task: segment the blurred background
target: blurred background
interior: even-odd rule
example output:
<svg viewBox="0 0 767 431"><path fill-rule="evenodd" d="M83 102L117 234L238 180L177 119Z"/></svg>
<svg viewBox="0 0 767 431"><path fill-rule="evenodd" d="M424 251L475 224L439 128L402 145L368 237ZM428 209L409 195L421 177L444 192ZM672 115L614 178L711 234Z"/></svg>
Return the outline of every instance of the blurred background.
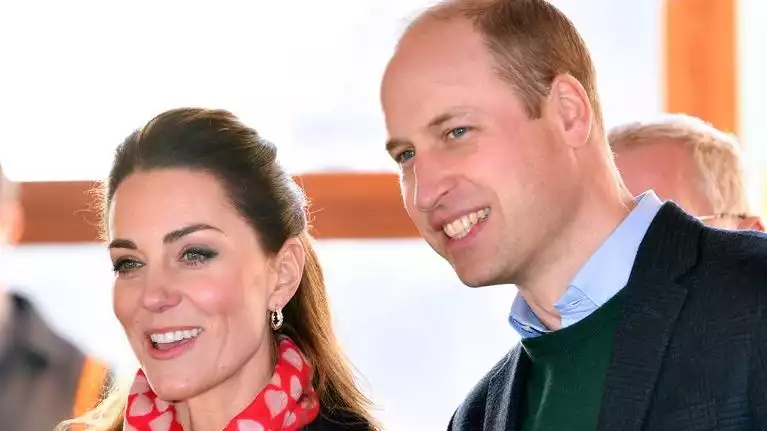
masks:
<svg viewBox="0 0 767 431"><path fill-rule="evenodd" d="M112 364L121 373L132 375L137 364L111 309L112 272L106 248L98 241L91 187L107 174L115 146L134 129L165 109L182 106L228 108L279 146L279 159L298 177L312 200L318 249L326 274L338 332L388 430L443 430L452 412L473 385L519 338L506 321L515 292L511 285L472 290L461 285L450 267L421 241L401 207L395 167L384 151L385 130L378 100L378 87L383 68L410 16L434 2L421 0L165 1L81 1L1 0L0 9L0 161L10 179L20 182L26 227L21 246L2 250L0 276L9 287L28 294L62 335ZM755 207L766 211L767 130L764 126L762 103L767 97L767 83L764 79L767 2L760 0L553 0L578 26L594 57L607 126L650 118L662 112L685 112L739 136L748 164L750 195Z"/></svg>

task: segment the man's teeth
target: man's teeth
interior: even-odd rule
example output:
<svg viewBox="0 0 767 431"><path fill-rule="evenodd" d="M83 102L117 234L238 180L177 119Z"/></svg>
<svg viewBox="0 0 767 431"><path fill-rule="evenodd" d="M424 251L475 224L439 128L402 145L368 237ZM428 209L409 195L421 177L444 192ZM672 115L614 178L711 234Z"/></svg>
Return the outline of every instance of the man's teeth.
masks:
<svg viewBox="0 0 767 431"><path fill-rule="evenodd" d="M161 343L169 343L176 342L187 339L195 338L202 332L202 328L193 328L195 329L160 333L156 333L150 334L150 338L152 342L160 344Z"/></svg>
<svg viewBox="0 0 767 431"><path fill-rule="evenodd" d="M443 226L443 230L449 238L459 239L467 235L475 225L489 216L490 212L490 208L485 208L478 211L467 214L448 223Z"/></svg>

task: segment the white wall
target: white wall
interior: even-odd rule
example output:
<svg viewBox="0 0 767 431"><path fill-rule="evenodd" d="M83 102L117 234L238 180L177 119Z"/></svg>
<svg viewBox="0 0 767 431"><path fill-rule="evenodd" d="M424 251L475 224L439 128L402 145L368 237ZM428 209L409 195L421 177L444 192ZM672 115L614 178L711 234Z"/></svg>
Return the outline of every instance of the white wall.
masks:
<svg viewBox="0 0 767 431"><path fill-rule="evenodd" d="M366 0L220 1L212 8L210 2L171 0L159 2L147 0L103 2L95 0L19 0L0 2L0 42L0 60L0 116L3 120L0 155L9 176L20 181L102 179L108 170L113 148L132 130L166 108L189 105L230 108L280 147L280 158L292 172L345 169L356 170L395 170L383 147L385 133L377 96L381 74L408 16L434 0ZM580 29L595 58L607 125L653 115L661 111L661 0L624 1L606 0L555 0Z"/></svg>
<svg viewBox="0 0 767 431"><path fill-rule="evenodd" d="M511 285L470 290L459 282L450 267L420 240L386 241L318 241L318 252L325 269L338 334L350 357L366 380L369 393L380 408L379 416L390 430L417 431L443 429L454 409L473 386L519 339L506 320L515 291ZM9 283L32 295L47 317L64 335L114 364L121 372L129 374L135 371L135 360L121 329L111 312L111 290L112 276L108 254L101 244L72 246L27 246L5 253L0 272Z"/></svg>

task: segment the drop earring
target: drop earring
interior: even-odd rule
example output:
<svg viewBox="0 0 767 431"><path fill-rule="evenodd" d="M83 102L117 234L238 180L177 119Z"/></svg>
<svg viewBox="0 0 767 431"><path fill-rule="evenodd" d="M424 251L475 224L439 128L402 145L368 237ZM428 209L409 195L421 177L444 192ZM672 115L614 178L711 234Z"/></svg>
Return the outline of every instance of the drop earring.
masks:
<svg viewBox="0 0 767 431"><path fill-rule="evenodd" d="M279 330L282 326L284 318L283 317L282 311L280 307L276 307L275 310L270 312L270 318L271 328L275 331Z"/></svg>

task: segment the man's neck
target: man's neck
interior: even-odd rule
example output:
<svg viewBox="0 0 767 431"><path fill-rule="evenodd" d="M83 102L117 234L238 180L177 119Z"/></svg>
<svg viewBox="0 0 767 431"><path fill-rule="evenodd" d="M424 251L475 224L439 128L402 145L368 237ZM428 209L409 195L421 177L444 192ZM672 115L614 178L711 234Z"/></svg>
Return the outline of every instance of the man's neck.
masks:
<svg viewBox="0 0 767 431"><path fill-rule="evenodd" d="M565 293L571 281L601 245L630 213L636 205L635 199L625 188L602 191L594 190L587 191L582 203L572 215L570 222L558 235L558 241L541 253L534 266L527 271L527 277L517 284L520 293L540 321L550 330L561 329L561 317L554 305Z"/></svg>

